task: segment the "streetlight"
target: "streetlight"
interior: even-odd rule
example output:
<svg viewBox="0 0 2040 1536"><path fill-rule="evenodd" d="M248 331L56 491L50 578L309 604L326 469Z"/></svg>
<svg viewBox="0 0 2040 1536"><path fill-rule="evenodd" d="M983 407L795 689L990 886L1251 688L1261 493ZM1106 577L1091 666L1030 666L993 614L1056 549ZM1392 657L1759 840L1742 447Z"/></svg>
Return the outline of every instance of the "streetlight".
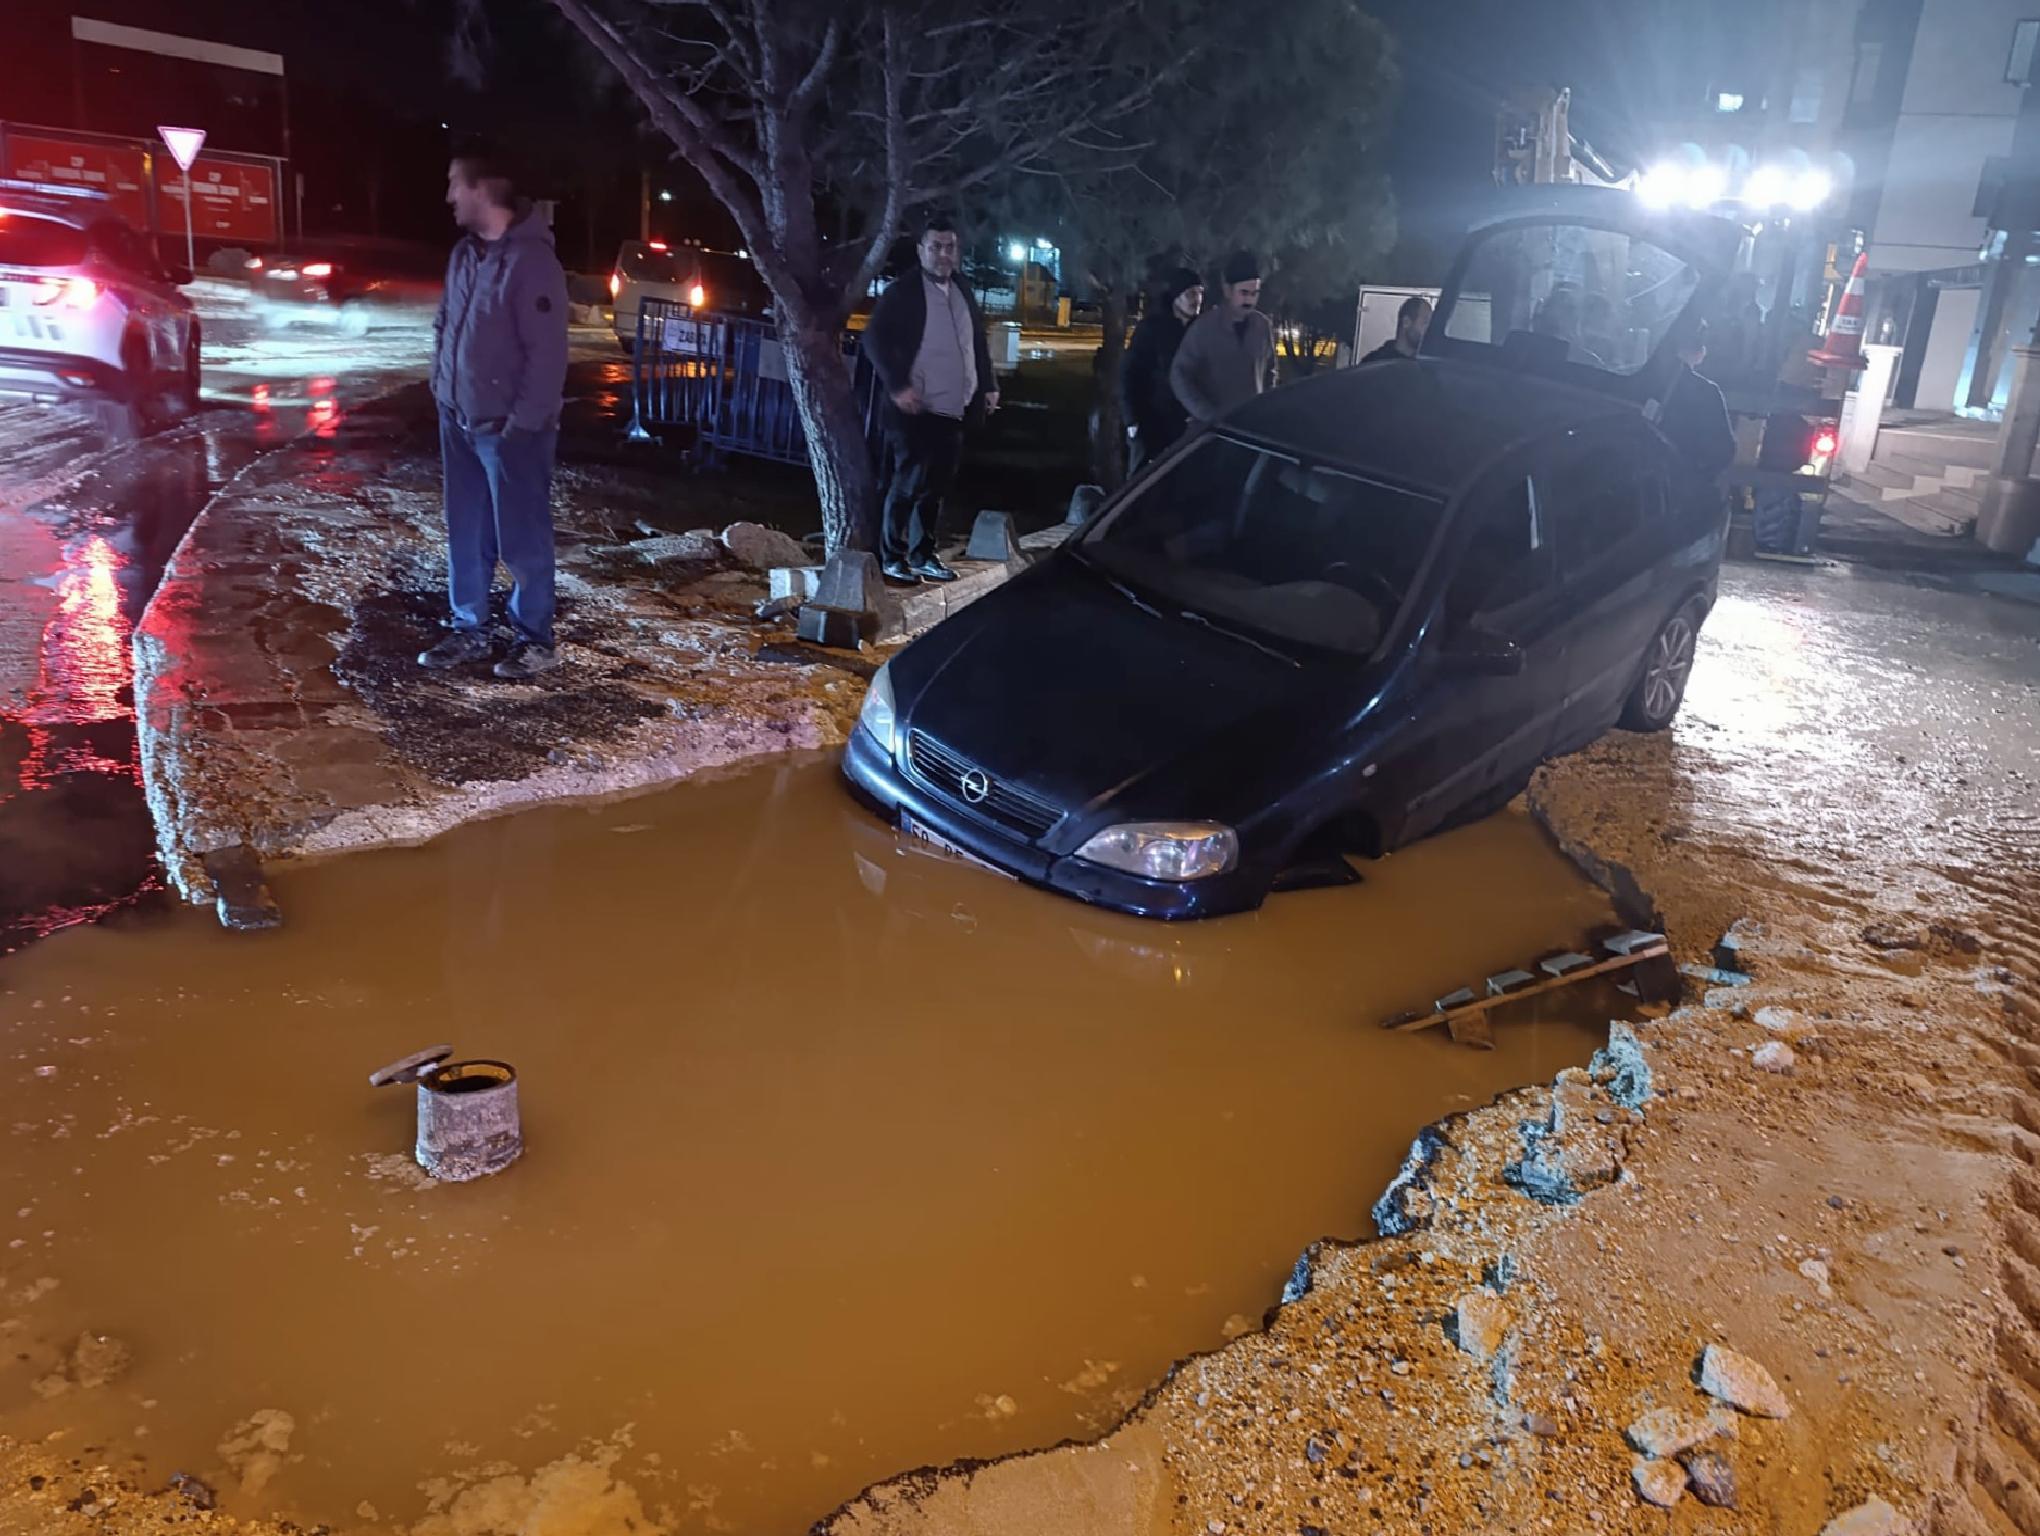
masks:
<svg viewBox="0 0 2040 1536"><path fill-rule="evenodd" d="M662 190L658 194L658 200L662 203L671 203L673 200L673 195L670 190Z"/></svg>
<svg viewBox="0 0 2040 1536"><path fill-rule="evenodd" d="M1027 249L1022 243L1015 241L1008 246L1008 259L1015 263L1021 263L1025 261L1027 254Z"/></svg>

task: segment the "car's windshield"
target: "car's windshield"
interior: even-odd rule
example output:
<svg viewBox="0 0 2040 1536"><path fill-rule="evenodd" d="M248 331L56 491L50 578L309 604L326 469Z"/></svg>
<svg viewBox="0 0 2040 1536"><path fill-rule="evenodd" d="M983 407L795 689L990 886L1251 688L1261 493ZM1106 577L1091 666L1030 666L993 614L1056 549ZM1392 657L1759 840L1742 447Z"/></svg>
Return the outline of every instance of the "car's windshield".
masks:
<svg viewBox="0 0 2040 1536"><path fill-rule="evenodd" d="M1363 656L1375 650L1408 593L1440 523L1441 502L1384 485L1347 470L1304 462L1280 451L1211 436L1120 502L1085 537L1080 551L1100 567L1141 589L1159 605L1201 616L1273 639Z"/></svg>
<svg viewBox="0 0 2040 1536"><path fill-rule="evenodd" d="M72 267L85 261L87 244L84 232L71 224L20 212L0 209L0 266L27 267Z"/></svg>
<svg viewBox="0 0 2040 1536"><path fill-rule="evenodd" d="M1576 223L1538 223L1498 228L1478 238L1455 305L1445 319L1444 334L1455 341L1506 346L1544 347L1572 362L1626 376L1645 366L1693 295L1699 276L1690 264L1659 246L1621 233Z"/></svg>

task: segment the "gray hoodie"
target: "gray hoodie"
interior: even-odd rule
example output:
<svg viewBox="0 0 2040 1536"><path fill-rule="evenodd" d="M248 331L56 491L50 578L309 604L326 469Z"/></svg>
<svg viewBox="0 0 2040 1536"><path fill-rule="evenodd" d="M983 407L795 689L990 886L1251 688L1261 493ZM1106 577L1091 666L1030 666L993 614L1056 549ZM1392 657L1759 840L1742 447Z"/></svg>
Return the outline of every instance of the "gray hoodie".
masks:
<svg viewBox="0 0 2040 1536"><path fill-rule="evenodd" d="M1270 387L1275 361L1273 326L1267 315L1257 309L1236 317L1223 302L1202 312L1185 333L1171 365L1170 379L1175 395L1193 420L1207 424Z"/></svg>
<svg viewBox="0 0 2040 1536"><path fill-rule="evenodd" d="M566 286L549 227L527 210L520 213L501 239L491 242L468 233L452 249L436 323L430 388L439 404L467 426L489 428L503 422L529 432L556 428L560 416L568 351Z"/></svg>

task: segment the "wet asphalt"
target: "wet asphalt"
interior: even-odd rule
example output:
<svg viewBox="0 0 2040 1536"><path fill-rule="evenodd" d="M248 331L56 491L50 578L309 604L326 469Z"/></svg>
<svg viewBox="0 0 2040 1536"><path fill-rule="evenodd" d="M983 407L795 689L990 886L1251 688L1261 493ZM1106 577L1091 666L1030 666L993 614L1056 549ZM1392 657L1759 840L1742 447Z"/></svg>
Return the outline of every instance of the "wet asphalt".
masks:
<svg viewBox="0 0 2040 1536"><path fill-rule="evenodd" d="M430 332L414 326L354 340L314 331L265 333L216 294L210 314L205 402L200 412L136 443L109 448L80 415L28 406L0 404L0 957L65 925L120 917L167 898L156 870L152 827L140 786L132 703L130 635L186 529L212 495L257 457L304 434L335 435L352 409L423 377ZM1879 650L1886 644L1931 675L1938 661L1958 666L1966 645L1919 648L1905 629L1930 607L1934 624L1982 636L2027 628L2038 610L1972 589L1955 593L1945 575L1903 569L1902 551L1877 574L1862 566L1782 575L1757 567L1731 567L1724 579L1724 620L1747 609L1791 611L1793 622ZM591 443L611 434L593 430L627 415L627 372L613 361L587 372L593 387L577 390L567 427ZM1705 692L1710 647L1704 639L1694 689ZM1864 581L1888 592L1866 604ZM1861 624L1889 628L1882 640Z"/></svg>
<svg viewBox="0 0 2040 1536"><path fill-rule="evenodd" d="M112 919L163 898L154 860L153 832L139 783L129 637L184 533L213 494L260 455L305 433L332 434L351 408L420 377L430 333L412 325L352 340L316 331L267 332L217 296L205 315L209 341L203 405L198 412L126 445L107 444L81 411L0 403L0 955L77 921Z"/></svg>

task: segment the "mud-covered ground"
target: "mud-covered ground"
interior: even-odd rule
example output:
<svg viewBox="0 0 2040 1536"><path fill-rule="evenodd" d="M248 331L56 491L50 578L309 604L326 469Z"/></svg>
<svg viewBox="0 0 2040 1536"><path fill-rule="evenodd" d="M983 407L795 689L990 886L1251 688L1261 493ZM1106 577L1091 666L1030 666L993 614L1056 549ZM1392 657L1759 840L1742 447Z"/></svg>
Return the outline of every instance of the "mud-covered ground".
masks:
<svg viewBox="0 0 2040 1536"><path fill-rule="evenodd" d="M2040 1194L2036 972L2040 972L2040 616L2030 609L1850 572L1731 570L1678 728L1663 738L1615 737L1539 776L1532 805L1568 850L1611 883L1648 894L1684 961L1735 961L1755 977L1747 987L1702 987L1676 1010L1644 1009L1596 1066L1434 1128L1379 1213L1401 1235L1314 1250L1265 1328L1182 1366L1103 1442L882 1484L830 1519L834 1532L1453 1532L1470 1530L1804 1532L2040 1530ZM195 1511L192 1490L124 1491L94 1447L0 1447L0 1533L233 1528ZM580 1536L650 1528L594 1474L510 1501L467 1535ZM1710 1345L1734 1351L1761 1372L1732 1386L1701 1366Z"/></svg>
<svg viewBox="0 0 2040 1536"><path fill-rule="evenodd" d="M1444 1126L1385 1213L1408 1234L1316 1255L1307 1294L1220 1354L1185 1364L1122 1429L1099 1445L910 1479L872 1491L830 1522L833 1532L1664 1530L1669 1517L1638 1490L1674 1495L1671 1529L1811 1533L1875 1498L1920 1532L2040 1530L2040 1342L2040 1182L2031 1175L2040 882L2039 615L1847 572L1732 571L1678 729L1663 738L1616 737L1540 776L1532 804L1565 846L1604 877L1653 897L1682 959L1705 962L1732 924L1754 983L1707 990L1667 1016L1633 1021L1650 1094L1616 1060ZM1707 1346L1729 1347L1763 1367L1782 1395L1781 1419L1729 1409L1695 1382ZM1695 1470L1636 1450L1631 1431L1652 1410L1671 1410L1699 1439ZM1839 1530L1891 1529L1875 1507ZM1701 1505L1689 1478L1734 1505Z"/></svg>

